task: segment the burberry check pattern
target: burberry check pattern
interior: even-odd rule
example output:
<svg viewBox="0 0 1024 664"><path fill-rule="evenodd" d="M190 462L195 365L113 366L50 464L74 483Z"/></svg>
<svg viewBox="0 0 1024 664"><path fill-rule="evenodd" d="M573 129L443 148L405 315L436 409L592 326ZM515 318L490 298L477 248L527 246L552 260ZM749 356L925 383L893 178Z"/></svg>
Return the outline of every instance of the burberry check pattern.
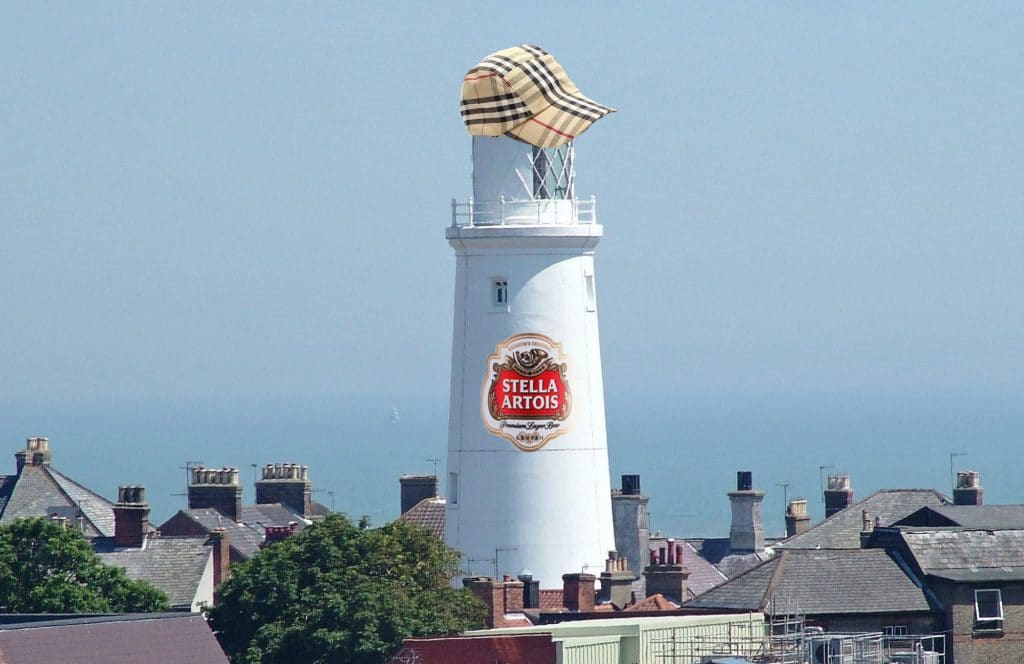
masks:
<svg viewBox="0 0 1024 664"><path fill-rule="evenodd" d="M492 136L504 135L540 147L554 147L564 144L582 133L596 121L615 110L600 104L582 95L553 56L537 46L522 45L493 53L469 71L463 79L461 99L461 115L471 135Z"/></svg>

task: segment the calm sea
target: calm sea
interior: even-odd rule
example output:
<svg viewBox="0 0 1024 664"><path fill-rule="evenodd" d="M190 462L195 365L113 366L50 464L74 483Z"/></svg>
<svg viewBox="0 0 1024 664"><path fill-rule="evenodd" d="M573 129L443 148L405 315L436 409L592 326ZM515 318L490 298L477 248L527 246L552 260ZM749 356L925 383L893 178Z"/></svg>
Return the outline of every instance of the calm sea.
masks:
<svg viewBox="0 0 1024 664"><path fill-rule="evenodd" d="M806 496L815 521L821 518L820 479L832 471L851 474L857 498L884 487L935 488L950 493L950 453L965 453L954 458L954 468L979 470L987 503L1023 503L1024 392L1017 390L948 390L925 391L697 392L669 395L607 394L608 428L613 487L621 474L640 474L643 492L650 496L651 528L670 535L727 536L730 507L725 493L734 487L736 470L752 470L756 487L765 490L764 512L767 535L782 533L785 497ZM309 465L317 500L353 516L368 515L377 524L396 517L399 509L398 476L404 472L433 472L435 458L443 478L446 441L447 394L425 396L334 397L317 400L127 401L109 402L58 401L0 403L0 426L9 455L0 472L14 473L14 453L30 434L50 437L54 466L100 494L114 499L118 484L145 485L157 525L184 505L185 463L240 467L245 483L245 501L253 500L254 465L287 461Z"/></svg>

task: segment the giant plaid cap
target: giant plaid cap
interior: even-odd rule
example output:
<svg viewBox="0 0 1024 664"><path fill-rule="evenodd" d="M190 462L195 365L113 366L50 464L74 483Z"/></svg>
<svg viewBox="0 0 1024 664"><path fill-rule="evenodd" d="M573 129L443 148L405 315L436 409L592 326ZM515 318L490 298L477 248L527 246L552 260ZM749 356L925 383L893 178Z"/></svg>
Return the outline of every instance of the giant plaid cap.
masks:
<svg viewBox="0 0 1024 664"><path fill-rule="evenodd" d="M461 114L470 134L484 136L507 136L540 147L554 147L570 141L590 127L594 122L615 110L597 103L581 94L554 57L536 45L524 45L494 52L469 71L463 80L461 96Z"/></svg>

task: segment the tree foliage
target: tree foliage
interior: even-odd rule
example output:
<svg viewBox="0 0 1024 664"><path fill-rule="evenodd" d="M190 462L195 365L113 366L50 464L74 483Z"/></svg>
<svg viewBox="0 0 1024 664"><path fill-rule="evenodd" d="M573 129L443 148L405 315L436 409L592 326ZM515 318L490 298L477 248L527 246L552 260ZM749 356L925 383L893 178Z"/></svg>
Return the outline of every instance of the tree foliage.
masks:
<svg viewBox="0 0 1024 664"><path fill-rule="evenodd" d="M165 610L169 607L166 595L145 582L129 579L122 568L105 565L80 535L52 520L43 518L20 519L9 525L0 526L0 613L81 613L144 612Z"/></svg>
<svg viewBox="0 0 1024 664"><path fill-rule="evenodd" d="M450 580L458 571L458 555L427 530L398 521L372 530L365 519L356 525L342 515L330 515L301 533L264 548L250 560L232 567L232 577L220 587L218 604L211 610L211 619L223 647L236 664L308 662L317 664L382 662L406 637L451 634L482 625L484 606L466 590L451 588Z"/></svg>

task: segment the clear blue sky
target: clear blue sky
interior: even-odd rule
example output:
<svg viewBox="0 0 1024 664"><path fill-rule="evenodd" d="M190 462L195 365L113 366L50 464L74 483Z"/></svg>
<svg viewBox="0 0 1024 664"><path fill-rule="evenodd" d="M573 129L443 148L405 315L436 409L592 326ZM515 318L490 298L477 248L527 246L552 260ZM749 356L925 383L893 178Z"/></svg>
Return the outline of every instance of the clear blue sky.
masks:
<svg viewBox="0 0 1024 664"><path fill-rule="evenodd" d="M1022 385L1024 250L1024 39L1024 11L1019 4L634 4L588 9L564 3L470 3L435 9L419 3L290 5L6 4L0 11L0 369L0 395L167 396L244 393L278 395L446 390L454 260L443 238L450 197L468 196L469 140L456 113L460 74L492 50L529 40L554 52L586 94L621 109L578 141L580 193L597 195L607 236L598 253L605 364L610 388Z"/></svg>
<svg viewBox="0 0 1024 664"><path fill-rule="evenodd" d="M608 395L693 392L942 389L1020 393L1024 385L1024 185L1024 10L1020 3L607 3L318 3L95 3L3 3L0 16L0 401L252 398L340 399L358 395L426 395L443 404L448 390L454 259L443 237L451 197L469 196L470 140L457 114L460 76L486 53L522 42L537 43L556 55L585 94L620 109L578 140L578 193L597 196L605 237L598 249L598 289ZM0 425L5 441L51 430L47 421ZM806 460L805 484L817 487L816 458ZM436 437L443 438L446 413L437 413Z"/></svg>

